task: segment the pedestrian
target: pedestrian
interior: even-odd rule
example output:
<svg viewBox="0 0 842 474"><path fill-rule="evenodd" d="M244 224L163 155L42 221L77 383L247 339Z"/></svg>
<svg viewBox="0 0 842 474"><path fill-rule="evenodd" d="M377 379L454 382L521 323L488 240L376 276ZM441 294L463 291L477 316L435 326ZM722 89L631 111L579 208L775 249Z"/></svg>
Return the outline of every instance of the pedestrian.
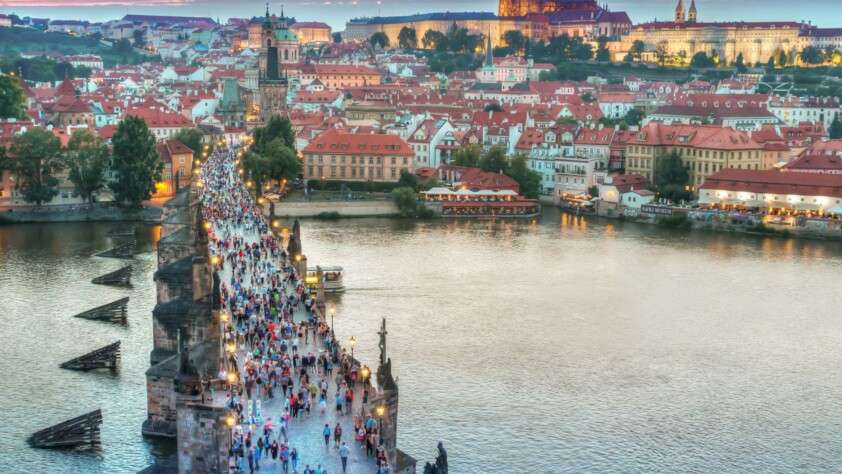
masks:
<svg viewBox="0 0 842 474"><path fill-rule="evenodd" d="M325 442L325 447L328 447L329 445L331 431L329 426L330 425L326 423L323 430L323 434Z"/></svg>
<svg viewBox="0 0 842 474"><path fill-rule="evenodd" d="M334 429L334 439L335 447L339 447L341 439L342 433L342 429L339 422L337 422Z"/></svg>
<svg viewBox="0 0 842 474"><path fill-rule="evenodd" d="M299 461L299 456L296 448L292 448L291 452L290 453L290 459L292 467L293 473L297 472L298 465Z"/></svg>
<svg viewBox="0 0 842 474"><path fill-rule="evenodd" d="M350 452L350 450L344 441L339 449L339 453L342 465L343 473L345 473L347 469L347 463Z"/></svg>

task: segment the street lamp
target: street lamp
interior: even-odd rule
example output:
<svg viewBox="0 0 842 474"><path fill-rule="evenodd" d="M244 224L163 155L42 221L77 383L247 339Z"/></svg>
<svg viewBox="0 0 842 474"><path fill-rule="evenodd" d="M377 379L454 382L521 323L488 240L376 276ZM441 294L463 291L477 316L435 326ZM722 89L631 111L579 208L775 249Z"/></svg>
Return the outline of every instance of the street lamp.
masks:
<svg viewBox="0 0 842 474"><path fill-rule="evenodd" d="M356 338L354 336L350 336L349 341L349 343L351 347L351 358L354 359L354 348L357 342Z"/></svg>
<svg viewBox="0 0 842 474"><path fill-rule="evenodd" d="M365 383L370 375L370 370L367 366L363 366L360 372L361 374L361 382Z"/></svg>
<svg viewBox="0 0 842 474"><path fill-rule="evenodd" d="M384 445L383 426L383 417L385 413L385 407L382 403L376 407L376 413L378 417L379 421L379 427L378 425L379 430L378 435L379 433L379 441L380 445Z"/></svg>
<svg viewBox="0 0 842 474"><path fill-rule="evenodd" d="M334 303L331 303L328 311L330 315L331 319L331 330L335 329L334 328L334 316L336 311L336 307Z"/></svg>

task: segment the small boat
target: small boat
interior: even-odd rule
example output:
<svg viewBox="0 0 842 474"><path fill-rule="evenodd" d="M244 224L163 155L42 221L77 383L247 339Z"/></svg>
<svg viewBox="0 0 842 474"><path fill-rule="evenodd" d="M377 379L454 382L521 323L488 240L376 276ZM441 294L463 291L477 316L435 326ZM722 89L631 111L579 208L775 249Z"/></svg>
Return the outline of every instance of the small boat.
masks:
<svg viewBox="0 0 842 474"><path fill-rule="evenodd" d="M316 289L318 282L318 270L321 270L324 284L324 289L326 293L336 293L345 291L342 278L343 268L338 266L332 266L330 267L308 267L307 274L305 280L305 284L312 290Z"/></svg>

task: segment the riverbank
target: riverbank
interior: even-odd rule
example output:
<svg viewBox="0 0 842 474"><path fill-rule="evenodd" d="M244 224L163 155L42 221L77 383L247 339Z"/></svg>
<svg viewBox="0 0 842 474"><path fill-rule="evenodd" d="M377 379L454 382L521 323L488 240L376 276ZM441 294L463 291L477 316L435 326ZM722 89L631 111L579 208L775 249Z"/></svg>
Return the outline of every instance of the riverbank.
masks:
<svg viewBox="0 0 842 474"><path fill-rule="evenodd" d="M842 240L842 221L836 219L797 217L776 217L774 221L769 216L745 212L731 212L712 209L701 209L675 208L664 205L644 205L640 209L626 208L619 210L613 206L596 206L596 212L585 212L577 213L577 208L555 205L562 212L589 217L593 217L697 231L725 233L739 233L767 237L792 238L837 241ZM550 198L544 196L541 201L546 203Z"/></svg>
<svg viewBox="0 0 842 474"><path fill-rule="evenodd" d="M111 203L96 203L94 204L80 204L39 206L22 206L0 207L0 224L27 223L82 222L107 222L122 221L152 223L159 223L162 215L162 207L146 204L141 209L127 209Z"/></svg>
<svg viewBox="0 0 842 474"><path fill-rule="evenodd" d="M274 204L275 217L310 218L330 217L335 218L385 217L394 217L399 216L399 211L395 203L390 200L368 200L366 201L306 201L300 202L282 201ZM270 218L270 206L264 206L264 215Z"/></svg>

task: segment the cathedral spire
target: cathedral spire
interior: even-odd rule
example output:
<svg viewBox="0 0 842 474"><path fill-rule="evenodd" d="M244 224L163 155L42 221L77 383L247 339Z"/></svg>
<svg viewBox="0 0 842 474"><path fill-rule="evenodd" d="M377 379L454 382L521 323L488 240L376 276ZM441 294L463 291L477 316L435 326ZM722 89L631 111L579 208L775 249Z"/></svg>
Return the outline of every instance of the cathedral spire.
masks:
<svg viewBox="0 0 842 474"><path fill-rule="evenodd" d="M690 23L696 23L697 21L697 9L695 4L695 0L691 0L691 3L688 11L688 15L687 22Z"/></svg>
<svg viewBox="0 0 842 474"><path fill-rule="evenodd" d="M678 0L678 3L675 10L675 22L678 23L683 23L685 19L685 11L684 7L683 0Z"/></svg>

